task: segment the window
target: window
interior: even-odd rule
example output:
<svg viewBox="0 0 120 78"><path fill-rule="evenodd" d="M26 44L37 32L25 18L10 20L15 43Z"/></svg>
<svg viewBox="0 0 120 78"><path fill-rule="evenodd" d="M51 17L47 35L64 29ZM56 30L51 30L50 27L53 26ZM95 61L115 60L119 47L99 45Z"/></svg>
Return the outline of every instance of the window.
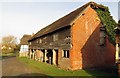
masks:
<svg viewBox="0 0 120 78"><path fill-rule="evenodd" d="M47 39L47 37L42 38L45 39Z"/></svg>
<svg viewBox="0 0 120 78"><path fill-rule="evenodd" d="M29 45L31 45L31 42L29 42Z"/></svg>
<svg viewBox="0 0 120 78"><path fill-rule="evenodd" d="M100 45L103 46L105 45L105 37L106 39L104 32L100 32Z"/></svg>
<svg viewBox="0 0 120 78"><path fill-rule="evenodd" d="M54 34L53 37L53 41L57 41L58 39L58 34Z"/></svg>
<svg viewBox="0 0 120 78"><path fill-rule="evenodd" d="M85 14L86 13L81 14L84 16Z"/></svg>
<svg viewBox="0 0 120 78"><path fill-rule="evenodd" d="M65 43L68 44L70 44L70 42Z"/></svg>
<svg viewBox="0 0 120 78"><path fill-rule="evenodd" d="M39 43L42 43L42 39L39 39Z"/></svg>
<svg viewBox="0 0 120 78"><path fill-rule="evenodd" d="M68 58L69 58L69 50L64 50L63 53L63 57Z"/></svg>
<svg viewBox="0 0 120 78"><path fill-rule="evenodd" d="M100 46L105 46L106 40L105 28L101 27L100 30Z"/></svg>
<svg viewBox="0 0 120 78"><path fill-rule="evenodd" d="M71 37L70 36L66 36L66 39L70 39Z"/></svg>
<svg viewBox="0 0 120 78"><path fill-rule="evenodd" d="M28 47L29 49L28 45L21 45L20 53L21 52L28 52Z"/></svg>

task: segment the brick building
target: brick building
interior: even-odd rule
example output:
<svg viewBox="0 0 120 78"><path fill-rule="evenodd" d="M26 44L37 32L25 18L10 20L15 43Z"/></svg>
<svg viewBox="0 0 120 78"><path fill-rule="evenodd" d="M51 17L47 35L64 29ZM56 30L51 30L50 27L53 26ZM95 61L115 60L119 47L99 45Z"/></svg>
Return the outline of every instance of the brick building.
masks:
<svg viewBox="0 0 120 78"><path fill-rule="evenodd" d="M105 11L105 8L101 5L97 4L93 2L90 2L86 4L72 12L65 16L61 18L44 28L39 31L28 41L29 43L29 56L30 58L38 60L44 62L56 65L59 67L66 69L75 70L85 68L100 67L108 65L113 65L115 60L114 59L115 53L115 49L113 45L109 42L108 37L106 33L106 29L99 17L95 9L98 8Z"/></svg>

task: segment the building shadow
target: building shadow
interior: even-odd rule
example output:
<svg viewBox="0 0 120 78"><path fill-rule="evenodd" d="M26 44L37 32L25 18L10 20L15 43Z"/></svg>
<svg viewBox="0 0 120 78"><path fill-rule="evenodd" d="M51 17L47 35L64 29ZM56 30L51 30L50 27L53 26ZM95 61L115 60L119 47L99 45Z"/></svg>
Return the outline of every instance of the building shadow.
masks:
<svg viewBox="0 0 120 78"><path fill-rule="evenodd" d="M107 67L103 68L94 68L84 69L82 70L86 70L84 71L96 78L119 78L118 73L118 71L116 67Z"/></svg>
<svg viewBox="0 0 120 78"><path fill-rule="evenodd" d="M81 48L82 56L82 66L85 71L90 74L94 76L95 76L97 75L93 72L96 71L102 72L105 73L103 72L110 74L110 76L113 74L113 75L116 78L118 77L118 73L117 66L115 64L115 46L110 43L107 36L106 35L105 44L104 46L100 46L100 30L99 25L94 31L87 41L86 42L82 49ZM99 78L114 78L114 77L101 77Z"/></svg>
<svg viewBox="0 0 120 78"><path fill-rule="evenodd" d="M108 66L106 67L113 65L115 65L115 46L112 45L109 41L107 35L105 41L105 45L103 46L100 45L100 30L98 26L86 42L82 49L81 48L82 56L82 67L85 68L90 68L95 67L93 68L98 67L103 67Z"/></svg>

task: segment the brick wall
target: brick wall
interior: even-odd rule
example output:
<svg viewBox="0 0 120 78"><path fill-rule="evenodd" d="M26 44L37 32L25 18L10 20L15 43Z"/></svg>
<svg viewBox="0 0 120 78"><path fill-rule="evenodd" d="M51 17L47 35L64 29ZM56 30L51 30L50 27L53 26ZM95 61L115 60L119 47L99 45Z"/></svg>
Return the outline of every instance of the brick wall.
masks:
<svg viewBox="0 0 120 78"><path fill-rule="evenodd" d="M70 69L70 65L69 58L64 58L62 54L64 52L62 51L64 50L60 49L58 51L58 67L62 68L63 69Z"/></svg>
<svg viewBox="0 0 120 78"><path fill-rule="evenodd" d="M114 53L115 49L113 45L108 42L110 41L106 40L106 46L104 47L99 46L100 36L100 30L99 28L101 24L101 22L97 15L97 13L90 7L88 7L83 13L75 22L71 28L72 44L73 45L70 51L70 65L72 70L80 69L83 68L96 67L105 65L106 62L110 64L113 64L114 60Z"/></svg>
<svg viewBox="0 0 120 78"><path fill-rule="evenodd" d="M65 58L63 56L59 62L60 63L59 66L60 68L68 70L69 68L70 70L70 67L69 58Z"/></svg>
<svg viewBox="0 0 120 78"><path fill-rule="evenodd" d="M58 65L60 65L60 63L62 56L62 50L60 49L58 49Z"/></svg>

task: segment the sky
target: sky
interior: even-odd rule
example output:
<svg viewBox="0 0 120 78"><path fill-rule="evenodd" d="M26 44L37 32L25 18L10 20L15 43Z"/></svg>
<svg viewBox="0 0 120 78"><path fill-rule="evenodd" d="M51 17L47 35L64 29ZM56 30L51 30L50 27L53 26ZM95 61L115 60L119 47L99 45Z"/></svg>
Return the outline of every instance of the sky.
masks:
<svg viewBox="0 0 120 78"><path fill-rule="evenodd" d="M18 40L25 34L30 34L38 32L41 29L55 21L60 18L64 16L78 8L87 3L88 2L79 2L81 1L73 2L75 1L68 2L70 1L64 2L65 1L57 2L52 1L50 2L40 2L34 1L34 2L29 0L21 2L20 2L17 0L19 2L14 1L10 2L6 0L7 1L1 2L0 3L0 38L2 38L4 36L12 35L18 38ZM100 2L94 1L98 3L98 4L102 4L109 7L110 11L111 14L116 22L118 21L118 2L116 1L112 2L108 1Z"/></svg>

